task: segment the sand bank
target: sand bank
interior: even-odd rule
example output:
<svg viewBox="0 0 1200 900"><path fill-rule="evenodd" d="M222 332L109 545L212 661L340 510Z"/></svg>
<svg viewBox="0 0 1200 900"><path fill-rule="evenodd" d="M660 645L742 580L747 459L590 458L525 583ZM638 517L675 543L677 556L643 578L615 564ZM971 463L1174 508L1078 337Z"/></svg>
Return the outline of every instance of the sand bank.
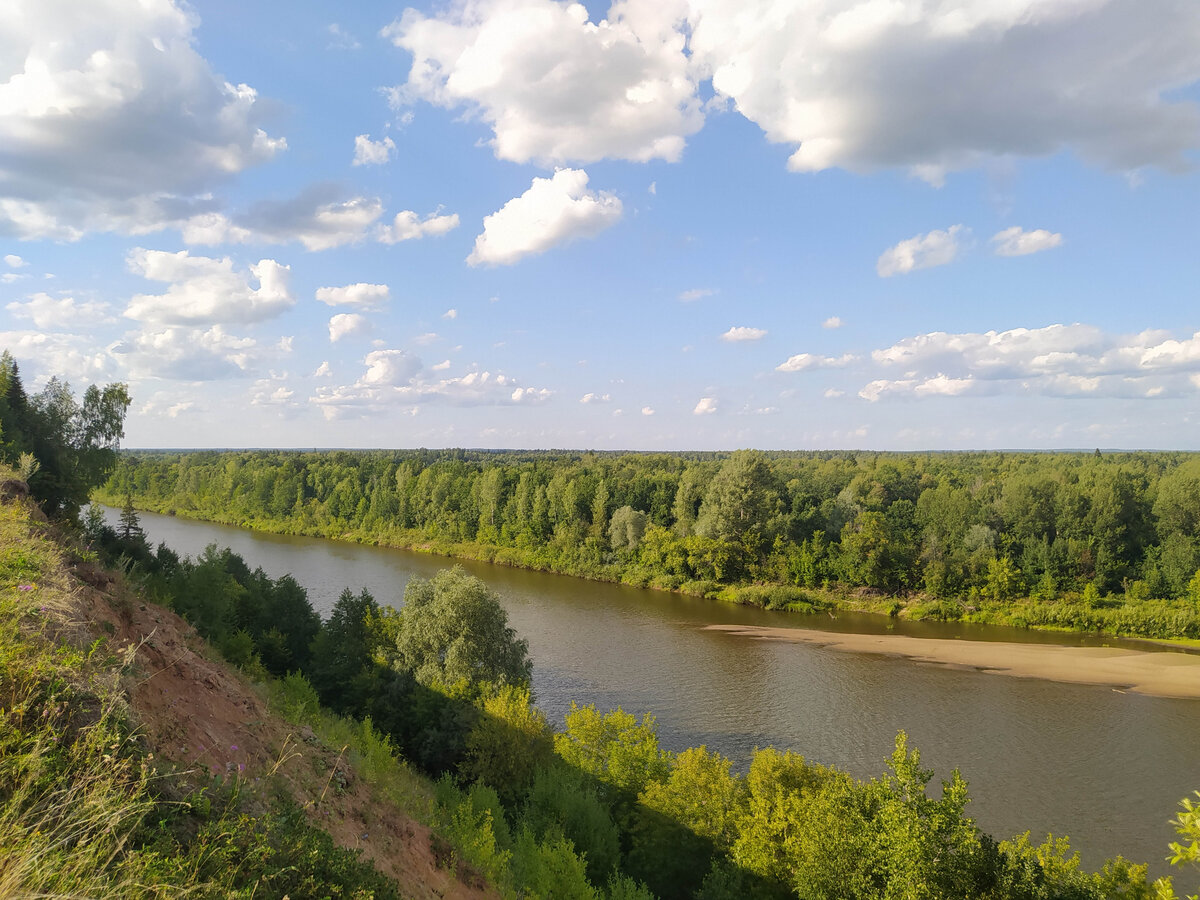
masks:
<svg viewBox="0 0 1200 900"><path fill-rule="evenodd" d="M790 628L732 625L711 625L706 628L757 639L807 643L840 651L880 655L949 667L1015 676L1047 679L1060 682L1103 685L1119 690L1161 697L1200 699L1200 655L1172 652L1143 651L1112 647L1082 647L924 638L896 635L848 634Z"/></svg>

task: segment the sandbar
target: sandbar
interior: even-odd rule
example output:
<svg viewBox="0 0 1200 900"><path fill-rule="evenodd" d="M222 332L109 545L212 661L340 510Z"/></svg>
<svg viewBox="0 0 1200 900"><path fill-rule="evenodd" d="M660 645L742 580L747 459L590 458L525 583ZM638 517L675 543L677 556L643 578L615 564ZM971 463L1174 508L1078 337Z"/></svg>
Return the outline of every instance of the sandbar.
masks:
<svg viewBox="0 0 1200 900"><path fill-rule="evenodd" d="M927 638L909 636L827 632L809 629L740 625L708 625L705 630L720 631L753 639L805 643L838 651L878 655L967 670L1072 683L1108 686L1115 690L1169 698L1200 699L1200 655L1166 651L1145 651L1120 647L1085 647Z"/></svg>

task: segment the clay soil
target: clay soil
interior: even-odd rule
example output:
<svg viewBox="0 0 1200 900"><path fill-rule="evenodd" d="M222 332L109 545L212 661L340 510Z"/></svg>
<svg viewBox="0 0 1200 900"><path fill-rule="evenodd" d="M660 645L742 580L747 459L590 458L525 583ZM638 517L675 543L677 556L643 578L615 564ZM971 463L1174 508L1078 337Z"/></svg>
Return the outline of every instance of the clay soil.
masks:
<svg viewBox="0 0 1200 900"><path fill-rule="evenodd" d="M213 775L239 778L252 798L256 789L285 790L313 823L328 832L339 846L360 850L378 869L396 880L404 896L415 898L478 898L499 896L478 874L463 865L447 868L448 852L427 826L372 791L346 759L341 748L327 746L307 727L297 727L271 712L254 685L218 657L185 621L165 608L141 600L129 587L87 563L77 564L79 610L89 631L106 637L111 647L137 647L128 687L134 721L160 771L182 773L183 782L195 785L210 782Z"/></svg>

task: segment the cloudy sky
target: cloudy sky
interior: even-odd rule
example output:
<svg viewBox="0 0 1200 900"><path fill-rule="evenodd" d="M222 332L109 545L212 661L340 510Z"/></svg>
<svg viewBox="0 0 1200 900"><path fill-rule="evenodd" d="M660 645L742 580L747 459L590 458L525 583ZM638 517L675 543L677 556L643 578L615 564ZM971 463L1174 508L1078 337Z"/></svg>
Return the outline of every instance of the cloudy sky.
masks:
<svg viewBox="0 0 1200 900"><path fill-rule="evenodd" d="M142 0L18 0L0 5L0 336L34 390L56 372L76 386L126 380L133 391L126 446L718 448L872 448L1119 447L1200 448L1200 9L1196 0L652 0L573 4L549 0L452 0L431 5Z"/></svg>

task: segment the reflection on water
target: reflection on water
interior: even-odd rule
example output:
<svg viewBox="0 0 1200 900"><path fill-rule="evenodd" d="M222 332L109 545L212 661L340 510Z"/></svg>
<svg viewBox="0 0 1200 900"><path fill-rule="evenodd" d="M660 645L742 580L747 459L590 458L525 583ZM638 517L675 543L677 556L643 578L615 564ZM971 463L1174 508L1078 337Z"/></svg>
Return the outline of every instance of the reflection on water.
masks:
<svg viewBox="0 0 1200 900"><path fill-rule="evenodd" d="M972 803L968 810L986 831L1003 838L1030 829L1036 841L1048 833L1067 834L1090 867L1117 853L1151 864L1152 875L1165 873L1166 844L1175 836L1169 826L1179 800L1200 786L1200 702L1150 698L1094 687L945 669L912 661L840 652L811 645L759 641L702 628L710 623L772 625L966 639L1094 644L1118 641L956 624L896 622L868 615L800 616L739 607L665 593L474 563L465 565L500 594L514 627L529 641L537 700L552 723L560 723L572 700L657 715L662 745L675 750L704 743L744 764L755 746L777 745L864 777L881 773L897 731L903 729L940 777L957 765L970 783ZM429 577L453 561L421 554L304 538L269 535L145 513L141 520L149 538L192 556L213 542L230 548L272 576L293 573L320 612L328 613L343 587L367 588L381 603L398 605L409 577Z"/></svg>

